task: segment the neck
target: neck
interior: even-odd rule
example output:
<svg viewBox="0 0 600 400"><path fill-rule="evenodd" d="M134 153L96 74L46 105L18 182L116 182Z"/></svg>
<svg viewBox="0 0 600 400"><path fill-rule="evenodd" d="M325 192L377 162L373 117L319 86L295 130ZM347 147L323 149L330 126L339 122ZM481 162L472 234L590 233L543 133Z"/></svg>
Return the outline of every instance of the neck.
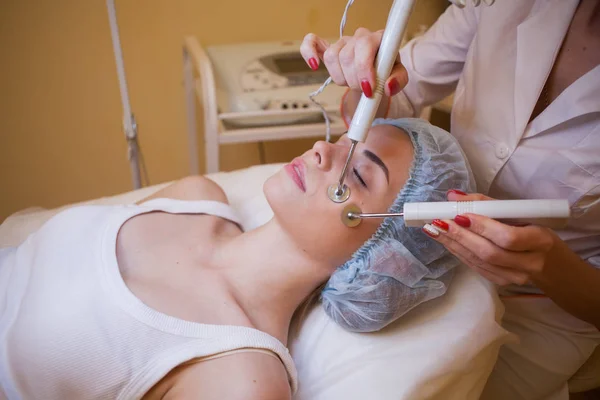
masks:
<svg viewBox="0 0 600 400"><path fill-rule="evenodd" d="M580 4L583 13L588 15L586 27L597 33L600 28L600 1L594 0L588 0L587 2L583 1Z"/></svg>
<svg viewBox="0 0 600 400"><path fill-rule="evenodd" d="M256 328L276 337L286 345L289 326L294 312L306 297L328 278L334 270L330 263L312 258L309 254L297 245L274 218L266 224L252 231L242 234L223 243L215 252L214 265L224 271L236 300Z"/></svg>

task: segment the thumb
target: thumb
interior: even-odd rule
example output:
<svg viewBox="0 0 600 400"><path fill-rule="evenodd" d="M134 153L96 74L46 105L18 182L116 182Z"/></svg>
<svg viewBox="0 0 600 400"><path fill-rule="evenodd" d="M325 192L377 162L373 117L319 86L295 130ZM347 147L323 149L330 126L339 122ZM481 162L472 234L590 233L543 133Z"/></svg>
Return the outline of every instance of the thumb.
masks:
<svg viewBox="0 0 600 400"><path fill-rule="evenodd" d="M456 190L451 190L447 192L447 197L448 201L474 201L493 200L493 198L484 195L479 193L466 194L460 191Z"/></svg>
<svg viewBox="0 0 600 400"><path fill-rule="evenodd" d="M407 85L408 81L408 74L406 69L401 62L397 62L393 67L389 77L386 81L384 89L387 96L393 96L397 94Z"/></svg>

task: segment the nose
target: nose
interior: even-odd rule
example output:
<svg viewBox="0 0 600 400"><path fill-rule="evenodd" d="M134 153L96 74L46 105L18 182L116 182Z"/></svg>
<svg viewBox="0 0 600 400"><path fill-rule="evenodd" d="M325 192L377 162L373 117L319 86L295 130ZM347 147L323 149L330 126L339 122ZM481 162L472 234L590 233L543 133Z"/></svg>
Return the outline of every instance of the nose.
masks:
<svg viewBox="0 0 600 400"><path fill-rule="evenodd" d="M335 156L335 152L334 145L330 143L323 141L317 141L313 146L314 151L317 159L317 166L320 170L327 171L331 169L333 164L333 160Z"/></svg>

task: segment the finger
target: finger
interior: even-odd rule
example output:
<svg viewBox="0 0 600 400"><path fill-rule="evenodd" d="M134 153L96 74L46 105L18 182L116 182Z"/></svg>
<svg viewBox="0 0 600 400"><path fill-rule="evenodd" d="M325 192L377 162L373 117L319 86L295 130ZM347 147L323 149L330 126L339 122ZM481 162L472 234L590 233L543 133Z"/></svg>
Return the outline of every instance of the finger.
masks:
<svg viewBox="0 0 600 400"><path fill-rule="evenodd" d="M501 286L505 286L510 284L523 285L530 282L529 275L517 271L494 266L485 263L480 267L476 267L472 269L479 273L487 279Z"/></svg>
<svg viewBox="0 0 600 400"><path fill-rule="evenodd" d="M441 231L442 235L458 243L471 252L480 260L491 265L514 268L518 268L522 265L524 253L517 253L501 248L491 241L468 228L460 226L453 221L446 221L448 229Z"/></svg>
<svg viewBox="0 0 600 400"><path fill-rule="evenodd" d="M347 83L345 78L340 64L339 55L340 52L346 44L348 38L344 37L335 43L328 48L324 53L323 58L325 65L332 79L337 85L341 86L345 86Z"/></svg>
<svg viewBox="0 0 600 400"><path fill-rule="evenodd" d="M511 226L487 217L475 214L466 214L461 217L467 218L470 222L470 226L466 229L486 239L503 249L515 252L536 251L548 251L554 244L554 237L550 230L537 226L531 226L519 227Z"/></svg>
<svg viewBox="0 0 600 400"><path fill-rule="evenodd" d="M349 87L353 89L360 89L359 82L356 75L354 68L355 41L352 37L341 50L339 54L339 63L346 82Z"/></svg>
<svg viewBox="0 0 600 400"><path fill-rule="evenodd" d="M452 239L441 234L437 237L433 238L443 245L456 257L464 264L473 270L492 282L503 286L511 283L510 279L504 275L502 270L494 266L484 262L480 259L468 249L463 246L459 243L452 240Z"/></svg>
<svg viewBox="0 0 600 400"><path fill-rule="evenodd" d="M394 96L400 92L408 83L408 73L406 69L403 64L399 63L394 65L391 72L390 76L386 82L384 88L386 96Z"/></svg>
<svg viewBox="0 0 600 400"><path fill-rule="evenodd" d="M453 221L447 221L448 231L441 231L442 234L459 243L484 262L494 266L505 268L512 271L508 273L514 283L521 284L524 280L527 281L529 275L540 272L543 268L545 263L545 252L539 251L514 251L505 249L490 240L471 230L471 227L467 228L458 225ZM488 219L487 217L477 216L476 217ZM509 226L505 225L508 228L514 228ZM520 275L524 274L524 278Z"/></svg>
<svg viewBox="0 0 600 400"><path fill-rule="evenodd" d="M353 89L361 89L368 97L372 97L372 87L369 82L365 82L358 79L355 68L355 48L357 41L361 38L367 37L372 34L367 28L358 28L355 32L354 36L347 41L345 46L340 52L340 63L344 76L349 87ZM367 87L363 86L367 83Z"/></svg>
<svg viewBox="0 0 600 400"><path fill-rule="evenodd" d="M355 31L354 36L355 38L365 36L367 36L373 33L369 29L362 27L358 27Z"/></svg>
<svg viewBox="0 0 600 400"><path fill-rule="evenodd" d="M531 281L529 274L512 269L495 266L487 263L483 263L475 268L474 268L477 272L493 282L503 286L509 285L510 284L523 285ZM489 275L492 279L488 278Z"/></svg>
<svg viewBox="0 0 600 400"><path fill-rule="evenodd" d="M500 286L505 286L511 283L506 279L483 269L475 267L476 268L470 268L472 269L479 274L489 281L496 284Z"/></svg>
<svg viewBox="0 0 600 400"><path fill-rule="evenodd" d="M453 221L446 221L447 230L440 230L440 233L459 243L474 254L478 258L488 264L505 269L509 277L514 283L521 284L529 280L529 276L540 272L543 270L546 260L545 251L534 250L528 251L516 251L504 249L493 242L477 233L472 231L470 227L459 226ZM490 219L482 216L474 216L480 218ZM514 227L504 226L511 229ZM491 220L496 223L499 222Z"/></svg>
<svg viewBox="0 0 600 400"><path fill-rule="evenodd" d="M302 56L308 65L313 69L317 69L319 64L319 60L323 58L323 55L329 46L329 43L311 32L304 37L300 47L300 52Z"/></svg>
<svg viewBox="0 0 600 400"><path fill-rule="evenodd" d="M510 268L505 268L494 264L482 259L474 251L449 237L441 231L441 235L435 239L442 244L454 255L462 262L469 267L479 273L487 279L499 285L506 285L512 283L521 285L529 281L529 274Z"/></svg>
<svg viewBox="0 0 600 400"><path fill-rule="evenodd" d="M479 267L472 262L472 258L463 256L463 254L466 254L466 249L457 250L456 247L460 247L460 244L455 246L451 246L452 250L448 249L455 257L459 259L462 263L488 280L496 284L503 286L509 284L509 281L503 277L494 273L484 268Z"/></svg>
<svg viewBox="0 0 600 400"><path fill-rule="evenodd" d="M467 194L459 190L454 189L447 192L447 199L450 201L474 201L493 200L493 198L486 196L482 194L478 193Z"/></svg>
<svg viewBox="0 0 600 400"><path fill-rule="evenodd" d="M362 36L356 39L354 54L354 67L357 79L360 82L367 82L373 92L375 89L375 67L374 69L375 58L381 42L382 35L382 31L379 31Z"/></svg>

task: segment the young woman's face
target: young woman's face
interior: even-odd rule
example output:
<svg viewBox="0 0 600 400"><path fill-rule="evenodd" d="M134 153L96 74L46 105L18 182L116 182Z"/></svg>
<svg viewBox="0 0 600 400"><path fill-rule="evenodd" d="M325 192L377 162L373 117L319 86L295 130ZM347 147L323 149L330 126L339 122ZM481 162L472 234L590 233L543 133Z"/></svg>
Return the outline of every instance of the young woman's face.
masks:
<svg viewBox="0 0 600 400"><path fill-rule="evenodd" d="M409 137L398 128L388 125L379 125L372 128L366 142L357 145L344 182L351 190L350 198L345 203L334 203L327 197L327 188L338 181L352 141L344 135L336 143L316 142L313 148L294 160L280 171L267 180L264 187L264 192L278 222L303 250L316 259L329 262L334 266L341 265L373 234L382 221L381 219L364 219L358 227L350 228L343 224L341 218L343 209L349 204L356 204L364 213L386 212L407 180L413 157L413 148Z"/></svg>

